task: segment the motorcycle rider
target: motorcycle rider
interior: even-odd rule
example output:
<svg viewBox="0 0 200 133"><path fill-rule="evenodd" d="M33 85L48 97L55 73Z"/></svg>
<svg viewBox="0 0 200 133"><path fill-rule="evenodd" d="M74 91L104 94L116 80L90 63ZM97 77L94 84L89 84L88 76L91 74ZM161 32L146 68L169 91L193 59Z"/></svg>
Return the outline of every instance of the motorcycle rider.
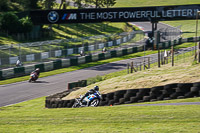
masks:
<svg viewBox="0 0 200 133"><path fill-rule="evenodd" d="M35 68L37 69L35 70L31 73L36 73L36 78L35 76L36 79L34 80L37 80L40 74L40 69L39 68Z"/></svg>
<svg viewBox="0 0 200 133"><path fill-rule="evenodd" d="M82 102L86 102L87 101L83 101L84 98L90 95L95 93L99 93L99 87L98 86L94 86L94 88L90 90L86 93L85 94L81 99L80 101ZM87 106L89 105L89 102L87 102Z"/></svg>

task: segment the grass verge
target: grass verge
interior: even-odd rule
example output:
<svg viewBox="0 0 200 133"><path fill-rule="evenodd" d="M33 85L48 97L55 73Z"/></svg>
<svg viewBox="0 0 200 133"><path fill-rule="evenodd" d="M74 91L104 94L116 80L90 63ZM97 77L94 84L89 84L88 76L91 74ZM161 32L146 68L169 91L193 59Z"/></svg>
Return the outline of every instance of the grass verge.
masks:
<svg viewBox="0 0 200 133"><path fill-rule="evenodd" d="M196 105L172 106L144 106L140 107L130 106L121 106L89 108L77 108L79 109L66 108L48 109L44 108L44 103L45 97L36 99L14 105L0 108L0 131L4 133L10 132L14 133L31 132L35 133L38 132L46 133L53 132L69 132L67 133L81 132L85 133L96 132L102 133L119 132L131 133L146 132L167 133L172 132L198 133L200 124L200 106ZM192 101L199 101L199 98L198 98Z"/></svg>

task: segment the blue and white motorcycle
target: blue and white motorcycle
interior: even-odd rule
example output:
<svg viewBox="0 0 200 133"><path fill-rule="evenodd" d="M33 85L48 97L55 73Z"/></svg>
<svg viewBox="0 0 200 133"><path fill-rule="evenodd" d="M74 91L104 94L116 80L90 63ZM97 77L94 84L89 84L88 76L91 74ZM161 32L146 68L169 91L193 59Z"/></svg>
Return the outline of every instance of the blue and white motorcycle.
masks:
<svg viewBox="0 0 200 133"><path fill-rule="evenodd" d="M72 107L73 108L86 107L90 107L88 106L93 107L97 107L99 104L101 99L101 95L98 91L97 93L91 94L88 96L86 96L81 102L81 98L83 97L81 94L80 98L76 98L74 103Z"/></svg>

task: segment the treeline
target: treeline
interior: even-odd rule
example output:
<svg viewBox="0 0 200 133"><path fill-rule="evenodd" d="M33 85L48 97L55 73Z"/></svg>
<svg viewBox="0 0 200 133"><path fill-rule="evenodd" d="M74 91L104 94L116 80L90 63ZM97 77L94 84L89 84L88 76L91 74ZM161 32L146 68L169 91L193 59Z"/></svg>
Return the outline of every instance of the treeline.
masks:
<svg viewBox="0 0 200 133"><path fill-rule="evenodd" d="M74 3L77 4L78 8L84 8L84 4L87 5L92 5L96 7L94 8L100 8L105 7L103 8L107 7L107 8L115 5L116 4L116 0L73 0ZM64 1L66 0L62 0Z"/></svg>
<svg viewBox="0 0 200 133"><path fill-rule="evenodd" d="M0 0L0 12L11 11L24 11L38 9L53 9L55 7L56 1L57 0ZM84 8L86 4L87 5L93 5L93 7L98 8L102 8L114 6L116 4L116 0L72 0L77 7L80 8ZM70 0L61 0L61 3L59 7L60 8L64 5L66 6L69 1Z"/></svg>
<svg viewBox="0 0 200 133"><path fill-rule="evenodd" d="M26 17L21 18L16 14L20 12L34 10L39 9L43 10L44 9L67 9L67 6L68 8L70 2L67 0L61 0L61 4L56 3L56 0L0 0L0 33L6 33L6 35L10 35L18 33L27 33L32 31L33 25L29 17L28 16ZM116 0L72 0L77 9L88 7L89 6L95 8L102 8L109 7L113 6L116 2Z"/></svg>

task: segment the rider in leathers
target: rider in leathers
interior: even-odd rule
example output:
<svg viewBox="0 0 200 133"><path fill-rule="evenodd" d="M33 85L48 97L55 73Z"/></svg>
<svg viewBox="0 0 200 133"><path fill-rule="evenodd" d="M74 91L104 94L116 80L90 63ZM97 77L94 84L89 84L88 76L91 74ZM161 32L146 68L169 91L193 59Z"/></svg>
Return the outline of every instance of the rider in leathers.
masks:
<svg viewBox="0 0 200 133"><path fill-rule="evenodd" d="M32 73L36 73L36 80L37 80L40 74L40 69L38 67L37 69L32 72Z"/></svg>
<svg viewBox="0 0 200 133"><path fill-rule="evenodd" d="M86 94L85 92L85 94L81 99L80 101L83 102L83 99L88 96L92 94L97 93L99 91L99 87L97 86L95 86L94 89L89 90ZM88 107L89 103L89 101L87 104Z"/></svg>

